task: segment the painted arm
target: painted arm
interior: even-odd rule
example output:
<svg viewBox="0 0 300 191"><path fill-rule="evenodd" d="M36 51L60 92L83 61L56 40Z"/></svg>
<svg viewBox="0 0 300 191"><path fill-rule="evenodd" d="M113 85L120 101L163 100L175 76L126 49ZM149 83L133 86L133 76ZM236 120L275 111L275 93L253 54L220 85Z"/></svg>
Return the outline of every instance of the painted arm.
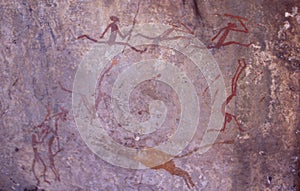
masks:
<svg viewBox="0 0 300 191"><path fill-rule="evenodd" d="M132 32L130 31L125 35L123 35L118 29L118 33L121 38L124 39Z"/></svg>
<svg viewBox="0 0 300 191"><path fill-rule="evenodd" d="M238 29L232 29L232 31L242 32L247 33L249 32L247 28L243 22L242 20L248 21L248 19L243 17L232 15L228 14L224 14L224 16L229 17L236 19L238 19L238 20L243 28L244 28L244 30Z"/></svg>
<svg viewBox="0 0 300 191"><path fill-rule="evenodd" d="M111 25L113 24L109 24L101 35L100 38L103 38L106 33L107 32L110 27L111 29Z"/></svg>

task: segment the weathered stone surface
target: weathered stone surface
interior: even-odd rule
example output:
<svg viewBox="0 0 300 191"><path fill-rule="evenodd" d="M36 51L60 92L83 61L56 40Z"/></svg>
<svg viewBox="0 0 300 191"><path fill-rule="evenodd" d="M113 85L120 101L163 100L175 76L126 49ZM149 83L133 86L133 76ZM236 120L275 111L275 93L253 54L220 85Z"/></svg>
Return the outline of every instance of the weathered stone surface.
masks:
<svg viewBox="0 0 300 191"><path fill-rule="evenodd" d="M92 1L1 1L0 62L0 134L0 190L162 190L300 190L299 122L300 20L300 4L297 0L278 1L208 1L192 0L134 1L114 0ZM225 41L234 41L245 44L254 43L248 47L233 44L209 49L218 64L222 75L218 76L215 80L224 79L228 97L232 92L232 79L237 76L236 95L226 106L226 112L235 116L243 131L238 129L234 119L227 123L225 131L220 132L217 140L210 150L203 154L196 152L200 144L211 114L211 107L217 92L210 92L205 74L200 72L194 64L181 53L156 45L135 47L139 50L147 50L141 54L136 50L128 48L106 64L107 73L100 84L103 91L94 93L103 98L96 113L108 122L104 129L118 143L137 150L147 148L144 154L153 153L151 161L140 156L134 158L148 168L143 170L127 169L111 165L92 152L83 140L76 126L72 109L73 82L77 71L84 57L95 43L87 39L76 39L81 35L86 34L100 41L109 39L110 30L101 40L100 36L110 22L110 16L114 15L120 19L118 25L121 33L126 33L125 27L134 30L135 25L146 23L164 24L172 29L175 25L186 33L191 33L206 46L216 45L219 39L211 40L229 21L241 26L237 19L224 16L225 13L248 18L244 21L249 33L230 31ZM151 147L169 139L179 123L181 114L180 100L170 85L159 81L160 75L155 79L146 81L138 85L130 94L130 112L139 121L144 121L150 118L149 104L155 100L162 100L168 110L164 124L156 133L141 136L124 130L118 122L108 119L113 115L112 110L105 110L106 105L110 100L110 93L114 81L123 70L128 68L131 63L146 59L155 58L155 56L173 64L186 72L194 85L199 98L200 116L198 128L192 140L180 155L164 165L153 167L153 160L173 156ZM246 67L237 77L238 59L245 59ZM166 37L156 41L178 40ZM130 42L139 37L132 35ZM191 45L181 43L182 47ZM81 104L87 104L83 98ZM112 47L116 45L110 42Z"/></svg>

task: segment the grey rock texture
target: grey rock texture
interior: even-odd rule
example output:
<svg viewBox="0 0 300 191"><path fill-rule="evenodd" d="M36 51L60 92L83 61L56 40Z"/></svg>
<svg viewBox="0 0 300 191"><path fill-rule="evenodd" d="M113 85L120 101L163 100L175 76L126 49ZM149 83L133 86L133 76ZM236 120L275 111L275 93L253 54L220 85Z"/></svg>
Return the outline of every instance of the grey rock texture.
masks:
<svg viewBox="0 0 300 191"><path fill-rule="evenodd" d="M299 150L300 142L299 107L300 75L300 3L296 0L215 1L185 0L148 0L142 1L108 0L96 1L64 0L30 1L1 1L0 62L0 190L77 190L126 190L212 190L300 190L300 158ZM98 40L106 27L111 22L110 16L114 15L120 19L118 24L120 31L124 33L123 28L145 23L158 23L171 26L183 24L194 33L195 37L208 47L218 44L219 39L211 40L229 21L241 26L238 19L225 16L224 13L248 18L243 21L249 33L230 31L224 42L233 41L246 44L253 42L249 47L233 44L208 49L218 63L229 96L232 92L232 80L235 76L239 59L245 59L246 67L238 77L236 95L226 106L226 112L236 116L237 122L233 119L227 123L226 129L220 133L216 142L209 151L204 154L192 152L200 143L211 113L210 103L215 99L207 87L206 78L180 53L173 55L166 47L148 46L146 51L141 54L130 48L116 57L119 63L128 63L156 56L173 63L188 74L196 87L201 111L198 129L189 145L180 154L184 157L176 157L166 164L142 170L120 168L105 161L91 151L81 137L75 123L72 108L73 80L83 58L95 43L87 39L76 39L81 35L86 34ZM104 128L116 142L134 148L151 147L167 140L179 123L180 113L180 101L170 86L155 79L141 83L130 94L131 113L140 121L149 119L149 103L154 100L163 100L169 111L164 126L155 133L138 137L133 133L129 133L113 122ZM126 64L113 69L103 80L103 99L100 105L102 109L109 99L109 93L114 80ZM113 113L109 110L97 109L98 115L108 117ZM237 129L238 123L244 131ZM108 39L110 31L103 38Z"/></svg>

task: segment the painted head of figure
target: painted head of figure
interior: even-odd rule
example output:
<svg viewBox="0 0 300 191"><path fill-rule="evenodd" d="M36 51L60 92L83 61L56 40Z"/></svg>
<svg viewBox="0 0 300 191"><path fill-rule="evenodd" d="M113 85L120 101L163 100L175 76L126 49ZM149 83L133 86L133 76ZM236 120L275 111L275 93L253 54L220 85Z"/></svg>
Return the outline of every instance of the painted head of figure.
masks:
<svg viewBox="0 0 300 191"><path fill-rule="evenodd" d="M110 20L114 22L118 22L119 20L119 18L115 16L110 16Z"/></svg>

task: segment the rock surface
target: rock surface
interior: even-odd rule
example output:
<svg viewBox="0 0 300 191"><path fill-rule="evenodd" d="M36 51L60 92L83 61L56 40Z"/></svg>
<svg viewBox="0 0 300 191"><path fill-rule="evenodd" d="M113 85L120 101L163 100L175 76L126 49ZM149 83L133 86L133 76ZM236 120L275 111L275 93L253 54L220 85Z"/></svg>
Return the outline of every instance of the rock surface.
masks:
<svg viewBox="0 0 300 191"><path fill-rule="evenodd" d="M0 190L130 190L300 190L300 162L299 158L300 134L299 116L300 66L300 4L298 0L212 1L189 0L135 1L114 0L92 1L24 1L1 1L0 62L0 114L1 118L0 123ZM125 50L106 65L107 73L98 84L97 96L101 97L97 114L106 122L105 131L119 144L139 150L148 147L154 161L170 155L151 148L168 140L179 123L181 115L180 100L170 85L159 81L160 76L139 84L129 95L130 111L138 121L147 121L150 117L151 109L149 105L152 101L159 100L163 101L168 111L164 125L152 134L141 135L124 130L118 122L110 119L113 112L105 108L110 99L110 93L114 82L120 73L129 67L130 63L152 58L159 58L171 63L186 72L195 87L199 100L201 110L198 128L188 146L177 156L169 162L153 167L154 162L144 158L136 159L150 168L140 170L117 167L105 161L91 151L82 138L76 126L72 109L73 85L77 70L90 49L96 44L86 38L76 39L81 35L86 34L98 41L109 39L109 30L101 40L100 36L114 16L119 18L119 31L125 34L127 28L134 30L136 25L147 23L163 24L172 29L180 29L190 33L207 47L219 66L222 75L216 77L215 80L223 78L225 83L227 96L232 95L233 86L236 86L236 94L226 105L226 112L231 115L224 131L220 132L217 140L205 154L196 153L208 123L214 98L218 92L210 92L205 74L199 70L183 54L158 45L140 46ZM220 39L223 33L212 41L213 37L230 22L242 27L241 20L249 32L230 31L223 43ZM245 60L246 68L237 75L238 60ZM158 41L179 40L183 38L165 35ZM223 45L230 41L246 44L253 43L248 47L237 44ZM247 18L247 20L230 17L223 14L228 14ZM134 40L138 36L131 35L129 40ZM146 50L142 54L136 50ZM154 104L153 108L163 108Z"/></svg>

